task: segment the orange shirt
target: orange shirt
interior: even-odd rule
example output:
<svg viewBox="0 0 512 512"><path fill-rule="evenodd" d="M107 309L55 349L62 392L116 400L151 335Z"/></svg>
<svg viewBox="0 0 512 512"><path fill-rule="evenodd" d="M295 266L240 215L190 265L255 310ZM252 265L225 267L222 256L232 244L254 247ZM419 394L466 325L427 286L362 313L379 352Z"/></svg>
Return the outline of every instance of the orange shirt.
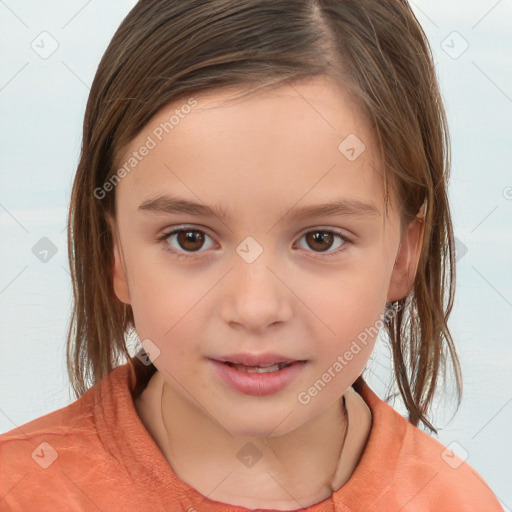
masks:
<svg viewBox="0 0 512 512"><path fill-rule="evenodd" d="M212 501L178 478L175 474L137 414L130 389L130 370L127 363L113 370L105 379L68 406L31 421L0 436L0 511L122 511L243 512L250 509ZM410 512L434 511L439 512L504 511L499 502L477 472L432 437L411 424L363 383L358 391L372 412L372 427L362 456L350 479L328 499L302 510L313 512L341 511Z"/></svg>

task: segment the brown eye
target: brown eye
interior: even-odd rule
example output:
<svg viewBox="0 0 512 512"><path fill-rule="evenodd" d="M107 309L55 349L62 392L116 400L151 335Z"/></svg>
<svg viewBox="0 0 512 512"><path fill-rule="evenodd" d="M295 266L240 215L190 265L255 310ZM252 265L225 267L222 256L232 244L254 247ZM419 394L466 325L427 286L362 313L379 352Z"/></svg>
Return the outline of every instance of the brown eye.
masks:
<svg viewBox="0 0 512 512"><path fill-rule="evenodd" d="M325 251L329 249L333 242L334 238L333 234L329 232L320 232L312 232L307 234L306 238L308 246L317 251Z"/></svg>
<svg viewBox="0 0 512 512"><path fill-rule="evenodd" d="M197 229L182 228L173 230L163 235L160 239L164 245L164 249L170 252L177 257L194 257L196 252L198 256L206 252L206 249L215 247L215 244L209 235L201 230ZM208 246L208 238L210 241L210 246Z"/></svg>
<svg viewBox="0 0 512 512"><path fill-rule="evenodd" d="M301 241L305 239L305 244L299 243L299 247L305 249L309 252L320 254L322 256L334 256L345 249L345 245L351 241L339 232L321 229L305 233L301 238Z"/></svg>
<svg viewBox="0 0 512 512"><path fill-rule="evenodd" d="M177 241L179 245L183 250L188 251L196 251L200 249L204 243L205 238L203 233L198 231L186 230L178 232L177 237Z"/></svg>

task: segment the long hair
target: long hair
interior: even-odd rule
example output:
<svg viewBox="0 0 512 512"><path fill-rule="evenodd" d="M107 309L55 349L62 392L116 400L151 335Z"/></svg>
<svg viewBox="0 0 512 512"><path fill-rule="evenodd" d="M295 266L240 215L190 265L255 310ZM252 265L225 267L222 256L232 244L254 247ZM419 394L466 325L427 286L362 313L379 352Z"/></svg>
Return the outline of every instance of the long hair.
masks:
<svg viewBox="0 0 512 512"><path fill-rule="evenodd" d="M459 363L447 322L452 307L455 287L454 238L447 193L450 162L448 130L428 40L406 0L140 0L123 20L105 52L94 77L85 113L81 153L72 192L68 228L68 245L74 300L67 341L67 370L76 398L105 376L126 357L133 371L125 336L135 326L131 307L120 302L113 291L113 236L106 216L115 217L115 192L109 192L99 199L96 191L115 176L121 151L163 106L206 90L241 87L250 92L289 84L320 75L332 77L345 87L375 130L383 162L386 206L390 197L386 183L391 182L400 204L402 227L415 216L425 201L427 205L422 253L411 293L400 301L397 314L386 317L385 329L392 350L395 380L413 426L420 421L437 433L427 417L441 373L450 359L456 378L459 406L463 383Z"/></svg>

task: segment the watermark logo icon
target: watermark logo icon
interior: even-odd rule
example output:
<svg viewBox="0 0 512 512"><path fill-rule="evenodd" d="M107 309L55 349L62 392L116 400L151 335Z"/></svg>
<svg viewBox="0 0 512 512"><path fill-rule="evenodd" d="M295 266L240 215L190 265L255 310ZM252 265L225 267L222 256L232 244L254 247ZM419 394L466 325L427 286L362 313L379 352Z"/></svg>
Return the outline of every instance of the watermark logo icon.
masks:
<svg viewBox="0 0 512 512"><path fill-rule="evenodd" d="M348 160L352 162L356 160L366 149L365 144L354 134L350 134L339 144L338 149Z"/></svg>
<svg viewBox="0 0 512 512"><path fill-rule="evenodd" d="M456 237L455 238L455 258L456 262L460 261L467 253L468 252L468 248L461 240Z"/></svg>
<svg viewBox="0 0 512 512"><path fill-rule="evenodd" d="M159 356L161 351L151 339L147 338L143 340L142 339L141 343L143 350L138 352L136 356L144 365L148 366L154 362Z"/></svg>
<svg viewBox="0 0 512 512"><path fill-rule="evenodd" d="M32 459L41 467L46 470L58 457L58 452L47 442L41 442L37 447L31 454Z"/></svg>
<svg viewBox="0 0 512 512"><path fill-rule="evenodd" d="M469 48L469 44L467 40L457 31L452 31L441 43L441 47L445 53L453 59L458 59Z"/></svg>
<svg viewBox="0 0 512 512"><path fill-rule="evenodd" d="M251 468L261 459L262 455L261 451L252 443L248 442L237 452L237 457L246 467Z"/></svg>
<svg viewBox="0 0 512 512"><path fill-rule="evenodd" d="M165 135L170 133L186 116L192 112L192 108L198 105L196 98L191 97L179 109L175 109L173 114L167 120L162 122L152 130L151 135L147 135L146 139L137 150L126 156L126 160L122 166L117 169L102 186L94 189L93 194L96 199L101 200L105 198L108 193L113 191L119 182L127 176L153 149L157 147L158 143L162 141Z"/></svg>
<svg viewBox="0 0 512 512"><path fill-rule="evenodd" d="M56 39L47 31L42 31L31 43L31 47L34 52L41 58L46 60L58 49L59 45Z"/></svg>
<svg viewBox="0 0 512 512"><path fill-rule="evenodd" d="M244 239L238 246L235 251L248 263L253 263L263 252L263 248L253 237L249 236Z"/></svg>
<svg viewBox="0 0 512 512"><path fill-rule="evenodd" d="M455 441L453 441L445 448L441 454L441 457L451 468L456 469L462 465L465 461L468 458L469 454L462 445Z"/></svg>
<svg viewBox="0 0 512 512"><path fill-rule="evenodd" d="M32 248L32 252L42 263L46 263L52 259L58 251L57 247L48 237L42 237Z"/></svg>

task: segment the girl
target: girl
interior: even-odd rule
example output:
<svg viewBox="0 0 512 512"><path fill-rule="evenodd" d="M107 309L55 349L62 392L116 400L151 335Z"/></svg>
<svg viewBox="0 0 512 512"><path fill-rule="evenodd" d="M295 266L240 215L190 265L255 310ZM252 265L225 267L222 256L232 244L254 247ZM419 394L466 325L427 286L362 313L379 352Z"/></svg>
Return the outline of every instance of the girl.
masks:
<svg viewBox="0 0 512 512"><path fill-rule="evenodd" d="M92 86L84 122L83 147L72 194L69 223L69 257L76 301L68 338L68 370L78 400L1 436L1 510L160 510L183 511L302 510L321 511L503 510L490 489L468 464L417 427L420 422L436 433L427 416L441 372L450 360L461 397L460 367L447 324L454 297L454 242L446 191L449 165L446 123L427 40L405 0L191 0L186 2L141 0L124 20L104 54ZM408 411L407 421L377 396L364 381L363 372L381 328L390 336L397 385ZM144 348L132 358L125 343L134 329Z"/></svg>

